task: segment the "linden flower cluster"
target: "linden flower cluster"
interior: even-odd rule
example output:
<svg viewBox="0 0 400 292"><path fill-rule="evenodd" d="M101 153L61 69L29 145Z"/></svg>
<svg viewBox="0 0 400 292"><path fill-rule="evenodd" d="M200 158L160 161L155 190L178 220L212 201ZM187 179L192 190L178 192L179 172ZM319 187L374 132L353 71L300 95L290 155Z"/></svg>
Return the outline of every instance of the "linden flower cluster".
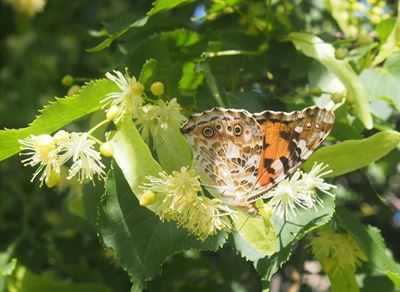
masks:
<svg viewBox="0 0 400 292"><path fill-rule="evenodd" d="M9 2L15 10L29 17L33 17L34 16L38 13L42 12L46 4L46 0L7 0L8 4Z"/></svg>
<svg viewBox="0 0 400 292"><path fill-rule="evenodd" d="M153 136L158 135L165 135L165 131L170 127L176 128L180 126L181 122L185 120L185 118L180 112L181 108L177 101L175 97L168 102L162 100L158 100L155 104L148 104L142 107L138 111L138 117L136 123L141 133L144 140L148 142L149 140L149 134L150 132Z"/></svg>
<svg viewBox="0 0 400 292"><path fill-rule="evenodd" d="M143 185L144 193L147 201L143 204L143 197L141 200L141 205L147 205L155 202L155 200L148 201L149 194L150 196L163 198L159 204L156 211L157 215L163 220L172 220L177 221L178 225L188 229L190 233L194 235L203 241L208 237L217 233L219 230L231 228L231 222L228 215L233 212L218 199L213 199L203 196L198 196L198 192L201 190L199 178L194 171L183 167L180 172L175 171L170 175L162 171L158 177L152 176L147 176L148 182Z"/></svg>
<svg viewBox="0 0 400 292"><path fill-rule="evenodd" d="M380 0L370 0L363 2L356 0L345 1L335 0L330 0L330 5L339 7L337 9L336 16L343 31L350 36L356 36L360 34L366 34L366 29L362 25L367 19L374 24L378 24L383 20L390 18L389 9L387 5L386 1Z"/></svg>
<svg viewBox="0 0 400 292"><path fill-rule="evenodd" d="M106 77L117 85L120 91L109 93L101 102L106 112L107 119L112 120L117 124L124 115L128 115L136 119L136 124L141 133L143 139L147 142L149 141L149 134L154 135L166 135L165 131L170 127L178 128L185 117L180 113L181 108L176 99L174 98L167 102L161 99L156 100L153 104L144 104L144 87L141 83L137 81L135 77L125 73L125 75L118 71L114 70L113 73L106 73ZM160 82L154 82L150 88L151 93L159 98L164 94L164 85Z"/></svg>
<svg viewBox="0 0 400 292"><path fill-rule="evenodd" d="M54 136L47 134L37 135L33 135L18 141L22 146L20 155L29 156L21 162L26 166L38 167L33 175L32 182L38 175L41 187L45 183L48 187L52 187L56 185L60 179L61 167L69 164L67 179L69 180L76 177L79 182L83 182L85 179L92 180L95 174L102 179L105 175L104 169L105 167L101 161L100 153L94 149L95 141L89 137L89 133L69 133L63 130L59 130Z"/></svg>
<svg viewBox="0 0 400 292"><path fill-rule="evenodd" d="M143 103L143 98L144 86L139 82L138 82L134 76L130 76L126 72L124 76L120 71L113 70L113 74L108 72L105 74L107 78L115 83L121 91L116 92L112 92L107 95L101 102L106 110L107 118L114 121L114 122L118 123L125 114L129 114L133 117L137 117L137 113L138 109Z"/></svg>
<svg viewBox="0 0 400 292"><path fill-rule="evenodd" d="M316 162L309 173L302 172L298 170L293 174L291 178L286 179L280 183L272 190L266 194L265 198L271 198L268 204L272 207L272 211L281 217L291 215L295 215L296 208L299 207L305 209L315 208L316 204L322 205L322 200L318 196L316 191L317 189L330 196L335 196L329 191L334 188L335 190L336 186L325 182L322 177L332 172L331 170L327 170L328 166L322 163L318 164Z"/></svg>
<svg viewBox="0 0 400 292"><path fill-rule="evenodd" d="M318 229L315 236L310 239L311 248L314 255L321 263L326 272L334 274L344 271L350 271L354 273L359 265L360 266L363 261L367 261L367 257L355 240L348 234L336 233L329 228L325 227Z"/></svg>

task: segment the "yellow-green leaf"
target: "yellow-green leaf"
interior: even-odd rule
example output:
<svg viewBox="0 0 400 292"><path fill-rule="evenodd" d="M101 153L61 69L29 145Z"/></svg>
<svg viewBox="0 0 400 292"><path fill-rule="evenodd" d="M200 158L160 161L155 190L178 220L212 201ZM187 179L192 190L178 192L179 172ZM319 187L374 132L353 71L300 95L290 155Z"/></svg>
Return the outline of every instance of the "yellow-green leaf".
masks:
<svg viewBox="0 0 400 292"><path fill-rule="evenodd" d="M239 230L233 234L236 248L249 260L255 261L256 260L272 254L277 251L277 240L275 228L269 217L250 217L246 214L242 212L238 212L237 217L233 218L235 229Z"/></svg>
<svg viewBox="0 0 400 292"><path fill-rule="evenodd" d="M400 133L392 130L385 130L365 139L355 140L350 140L331 146L324 147L315 152L307 161L304 165L304 169L308 171L313 167L314 162L323 162L328 165L332 172L326 176L331 177L347 173L366 166L384 156L393 149L400 143Z"/></svg>
<svg viewBox="0 0 400 292"><path fill-rule="evenodd" d="M19 139L23 139L32 134L37 135L47 133L51 133L76 120L97 110L101 107L100 101L105 97L107 93L117 89L116 84L109 80L97 80L87 84L76 95L63 98L58 98L43 108L37 118L27 127L19 129L12 129L0 130L0 161L5 159L19 152L20 148Z"/></svg>
<svg viewBox="0 0 400 292"><path fill-rule="evenodd" d="M139 199L143 190L139 186L143 184L146 180L146 176L150 175L157 176L162 170L161 166L158 163L153 157L146 143L142 139L140 135L132 121L129 117L125 117L117 126L118 130L111 141L114 149L114 158L125 177L132 191ZM158 204L153 204L148 206L153 212Z"/></svg>
<svg viewBox="0 0 400 292"><path fill-rule="evenodd" d="M347 101L354 107L356 116L360 118L366 128L370 130L373 126L373 121L369 109L368 98L365 90L359 80L357 75L347 61L343 60L339 60L335 58L334 49L332 45L313 35L304 33L295 33L297 32L289 34L287 39L293 42L294 46L305 54L305 55L315 59L332 71L340 80L346 88L347 92Z"/></svg>
<svg viewBox="0 0 400 292"><path fill-rule="evenodd" d="M400 2L398 2L396 23L395 24L391 32L386 40L381 46L380 50L378 54L375 58L373 62L373 66L375 66L379 64L392 54L395 50L399 48L400 44Z"/></svg>

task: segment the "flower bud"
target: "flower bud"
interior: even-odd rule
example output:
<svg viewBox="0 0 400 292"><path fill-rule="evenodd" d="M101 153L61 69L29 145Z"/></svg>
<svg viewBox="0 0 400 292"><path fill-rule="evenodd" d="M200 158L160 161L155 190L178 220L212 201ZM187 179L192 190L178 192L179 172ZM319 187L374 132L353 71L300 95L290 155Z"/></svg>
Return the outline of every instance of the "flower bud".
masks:
<svg viewBox="0 0 400 292"><path fill-rule="evenodd" d="M113 155L113 147L111 143L110 142L107 142L103 143L100 147L100 152L103 156L108 157L112 157Z"/></svg>
<svg viewBox="0 0 400 292"><path fill-rule="evenodd" d="M318 86L314 87L309 88L309 92L310 94L318 97L322 95L323 93L322 89Z"/></svg>
<svg viewBox="0 0 400 292"><path fill-rule="evenodd" d="M132 93L136 96L141 96L143 94L144 88L144 87L140 82L134 81L131 85L131 89Z"/></svg>
<svg viewBox="0 0 400 292"><path fill-rule="evenodd" d="M49 176L46 177L45 182L46 186L49 188L51 188L57 185L60 180L60 173L56 171L53 169L51 169Z"/></svg>
<svg viewBox="0 0 400 292"><path fill-rule="evenodd" d="M50 135L46 134L42 134L42 135L37 136L34 141L34 148L40 157L41 161L47 161L52 158L51 157L50 153L55 149L55 144L53 139Z"/></svg>
<svg viewBox="0 0 400 292"><path fill-rule="evenodd" d="M347 49L343 48L339 48L335 50L335 57L340 60L344 59L347 55L348 54Z"/></svg>
<svg viewBox="0 0 400 292"><path fill-rule="evenodd" d="M106 118L111 121L112 120L117 117L117 114L118 116L120 110L118 106L114 105L112 106L108 109L106 114Z"/></svg>
<svg viewBox="0 0 400 292"><path fill-rule="evenodd" d="M61 142L65 142L69 140L69 133L64 130L59 130L53 137L54 141L57 145L63 143Z"/></svg>
<svg viewBox="0 0 400 292"><path fill-rule="evenodd" d="M81 88L81 87L77 85L72 85L74 86L71 86L67 93L67 96L72 96L79 92Z"/></svg>
<svg viewBox="0 0 400 292"><path fill-rule="evenodd" d="M333 94L332 92L331 99L334 103L338 103L342 102L343 98L343 94L339 92L334 92Z"/></svg>
<svg viewBox="0 0 400 292"><path fill-rule="evenodd" d="M164 92L164 84L161 82L157 82L159 81L152 83L150 89L152 93L156 96L161 96Z"/></svg>
<svg viewBox="0 0 400 292"><path fill-rule="evenodd" d="M65 75L62 79L61 82L63 85L68 86L72 86L74 84L74 80L75 81L73 76L69 75Z"/></svg>
<svg viewBox="0 0 400 292"><path fill-rule="evenodd" d="M359 45L364 46L362 45L367 45L373 42L373 38L368 34L364 34L366 35L361 35L358 40Z"/></svg>
<svg viewBox="0 0 400 292"><path fill-rule="evenodd" d="M153 204L156 200L157 199L157 195L155 193L150 190L145 190L142 195L140 199L139 204L142 206L147 206Z"/></svg>

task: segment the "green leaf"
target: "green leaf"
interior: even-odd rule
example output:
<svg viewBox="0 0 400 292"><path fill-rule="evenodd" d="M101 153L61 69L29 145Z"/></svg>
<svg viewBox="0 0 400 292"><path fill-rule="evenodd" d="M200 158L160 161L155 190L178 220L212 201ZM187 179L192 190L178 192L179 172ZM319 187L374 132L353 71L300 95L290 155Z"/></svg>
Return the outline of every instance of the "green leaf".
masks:
<svg viewBox="0 0 400 292"><path fill-rule="evenodd" d="M386 291L396 291L393 282L388 279L390 278L380 275L365 275L367 276L362 279L362 283L359 282L361 287L361 292L367 292ZM361 280L360 277L359 280Z"/></svg>
<svg viewBox="0 0 400 292"><path fill-rule="evenodd" d="M331 291L334 292L340 292L344 291L349 292L357 292L360 290L357 283L356 276L352 269L347 267L348 268L341 269L341 270L334 273L332 272L326 272L328 276L331 283Z"/></svg>
<svg viewBox="0 0 400 292"><path fill-rule="evenodd" d="M397 287L400 287L400 273L398 272L394 272L388 271L387 270L386 275Z"/></svg>
<svg viewBox="0 0 400 292"><path fill-rule="evenodd" d="M11 244L5 251L1 252L0 253L0 292L6 291L6 288L8 276L10 276L15 269L17 264L17 259L15 258L11 258L13 253L14 253L15 248L15 244Z"/></svg>
<svg viewBox="0 0 400 292"><path fill-rule="evenodd" d="M249 217L245 212L237 212L237 216L233 218L234 225L237 232L233 233L233 237L236 249L240 251L242 255L246 257L249 260L254 261L276 252L277 248L276 231L269 217Z"/></svg>
<svg viewBox="0 0 400 292"><path fill-rule="evenodd" d="M146 143L142 139L140 135L132 121L129 117L125 117L117 126L118 130L111 141L114 151L114 158L119 167L122 171L133 193L140 199L142 189L139 188L146 180L146 176L152 175L157 176L162 170L161 166L158 163L153 157ZM148 206L151 210L155 210L157 204Z"/></svg>
<svg viewBox="0 0 400 292"><path fill-rule="evenodd" d="M376 31L377 35L381 41L382 42L386 40L392 31L394 27L396 24L396 19L392 17L391 18L381 21L376 27Z"/></svg>
<svg viewBox="0 0 400 292"><path fill-rule="evenodd" d="M400 53L396 53L398 54L394 54L389 57L388 58L385 62L384 67L385 68L387 69L388 73L396 77L396 78L400 78Z"/></svg>
<svg viewBox="0 0 400 292"><path fill-rule="evenodd" d="M208 63L204 61L203 63L199 65L199 69L204 75L205 79L213 97L219 106L224 107L226 107L224 102L220 94L219 88L218 87L217 82L213 74L212 74Z"/></svg>
<svg viewBox="0 0 400 292"><path fill-rule="evenodd" d="M366 227L355 219L351 213L342 207L337 208L336 216L339 224L351 234L363 250L367 257L369 265L373 272L384 274L388 276L392 280L394 284L399 286L400 278L400 264L395 262L393 258L387 253L385 244L380 232L377 228L370 226Z"/></svg>
<svg viewBox="0 0 400 292"><path fill-rule="evenodd" d="M324 42L319 38L311 34L299 33L290 33L287 39L292 41L295 47L303 52L307 56L315 59L332 71L340 80L346 88L347 92L347 98L346 100L354 106L355 112L367 129L371 129L373 127L373 123L369 108L367 95L365 90L359 80L357 75L347 61L336 59L334 55L334 49L332 45Z"/></svg>
<svg viewBox="0 0 400 292"><path fill-rule="evenodd" d="M360 76L360 80L363 84L368 93L368 95L371 100L375 100L381 97L385 97L392 101L396 107L400 112L400 80L397 76L393 75L387 70L379 70L371 68L363 71Z"/></svg>
<svg viewBox="0 0 400 292"><path fill-rule="evenodd" d="M192 153L190 148L180 132L179 128L173 127L169 127L165 129L160 129L159 133L153 136L153 138L157 154L158 159L164 170L170 173L175 170L179 171L183 167L190 167L192 164Z"/></svg>
<svg viewBox="0 0 400 292"><path fill-rule="evenodd" d="M352 34L351 27L349 23L348 19L345 18L344 15L343 11L347 11L349 7L349 5L348 1L327 0L329 1L326 1L327 8L328 10L339 26L342 32L347 36L351 36Z"/></svg>
<svg viewBox="0 0 400 292"><path fill-rule="evenodd" d="M20 129L12 129L0 130L0 161L4 160L20 151L19 139L23 139L32 134L37 135L47 133L51 133L76 120L95 111L99 110L101 106L100 101L104 98L106 94L114 90L117 90L117 86L111 81L107 80L98 80L87 84L81 91L79 91L76 95L63 98L58 98L53 102L46 106L41 110L40 114L28 127Z"/></svg>
<svg viewBox="0 0 400 292"><path fill-rule="evenodd" d="M153 4L153 8L147 13L149 17L150 16L160 12L164 12L172 9L180 5L194 2L196 0L156 0Z"/></svg>
<svg viewBox="0 0 400 292"><path fill-rule="evenodd" d="M378 54L375 58L373 62L373 66L375 66L381 63L382 62L393 53L397 50L400 44L400 2L398 3L397 4L397 15L396 22L390 34L382 45Z"/></svg>
<svg viewBox="0 0 400 292"><path fill-rule="evenodd" d="M145 282L154 278L161 270L161 266L167 259L175 254L189 249L216 250L223 245L228 235L223 232L202 242L191 236L189 236L186 230L177 227L175 223L169 222L161 222L157 216L147 209L139 205L137 200L125 180L120 170L116 168L108 174L106 186L106 192L99 208L99 215L98 226L105 245L113 249L116 256L132 278L134 285L134 291L142 290L145 286ZM139 164L138 167L146 165Z"/></svg>
<svg viewBox="0 0 400 292"><path fill-rule="evenodd" d="M285 220L276 215L272 215L272 220L278 235L278 239L279 243L278 250L275 254L266 257L255 262L256 268L258 272L261 276L265 285L268 286L269 283L272 277L277 271L290 257L293 247L297 241L303 238L308 233L316 228L325 224L330 220L334 212L334 198L327 195L322 195L320 196L323 201L323 205L318 207L319 208L305 210L300 208L297 209L295 217Z"/></svg>
<svg viewBox="0 0 400 292"><path fill-rule="evenodd" d="M182 76L180 80L179 81L179 87L180 93L186 96L191 96L195 94L196 93L196 89L202 84L204 77L204 75L196 68L196 64L192 62L188 62L186 63L185 63L182 69Z"/></svg>
<svg viewBox="0 0 400 292"><path fill-rule="evenodd" d="M0 273L0 277L5 276L9 276L13 272L16 267L17 263L17 259L15 258L14 258L5 265L5 266L1 268Z"/></svg>
<svg viewBox="0 0 400 292"><path fill-rule="evenodd" d="M400 133L392 130L385 130L365 139L357 140L350 140L330 146L323 147L315 152L306 162L303 167L306 171L310 171L315 161L316 162L322 162L328 165L332 172L325 176L332 177L353 171L366 166L384 156L397 146L400 142Z"/></svg>
<svg viewBox="0 0 400 292"><path fill-rule="evenodd" d="M138 80L145 88L149 88L150 87L150 83L156 69L157 65L157 61L154 59L148 59L143 66Z"/></svg>
<svg viewBox="0 0 400 292"><path fill-rule="evenodd" d="M111 292L111 289L103 285L96 283L71 283L70 280L63 280L55 278L48 276L41 276L34 273L30 271L24 266L19 266L14 272L12 277L10 277L8 284L8 291L31 292L51 292L55 291L60 292L67 292L71 291L78 292L94 291L103 292Z"/></svg>
<svg viewBox="0 0 400 292"><path fill-rule="evenodd" d="M94 47L87 49L86 51L91 53L98 52L102 50L103 50L111 45L115 39L117 39L123 35L131 29L145 26L147 24L149 17L147 16L142 18L141 18L130 24L121 28L118 32L108 36L108 37L99 44Z"/></svg>
<svg viewBox="0 0 400 292"><path fill-rule="evenodd" d="M161 40L171 46L176 48L180 48L189 47L200 41L200 36L197 32L186 29L181 28L179 29L174 29L176 30L162 32L160 35L160 40Z"/></svg>

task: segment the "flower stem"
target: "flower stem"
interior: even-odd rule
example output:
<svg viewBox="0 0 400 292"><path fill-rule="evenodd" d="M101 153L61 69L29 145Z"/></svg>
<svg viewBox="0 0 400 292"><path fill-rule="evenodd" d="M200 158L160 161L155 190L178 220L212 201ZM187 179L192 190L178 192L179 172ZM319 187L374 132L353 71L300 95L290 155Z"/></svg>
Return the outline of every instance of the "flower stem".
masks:
<svg viewBox="0 0 400 292"><path fill-rule="evenodd" d="M93 140L100 145L101 145L105 142L103 142L92 135L88 132L88 136Z"/></svg>
<svg viewBox="0 0 400 292"><path fill-rule="evenodd" d="M110 122L108 119L106 119L102 121L96 125L91 129L88 132L89 135L102 126Z"/></svg>

